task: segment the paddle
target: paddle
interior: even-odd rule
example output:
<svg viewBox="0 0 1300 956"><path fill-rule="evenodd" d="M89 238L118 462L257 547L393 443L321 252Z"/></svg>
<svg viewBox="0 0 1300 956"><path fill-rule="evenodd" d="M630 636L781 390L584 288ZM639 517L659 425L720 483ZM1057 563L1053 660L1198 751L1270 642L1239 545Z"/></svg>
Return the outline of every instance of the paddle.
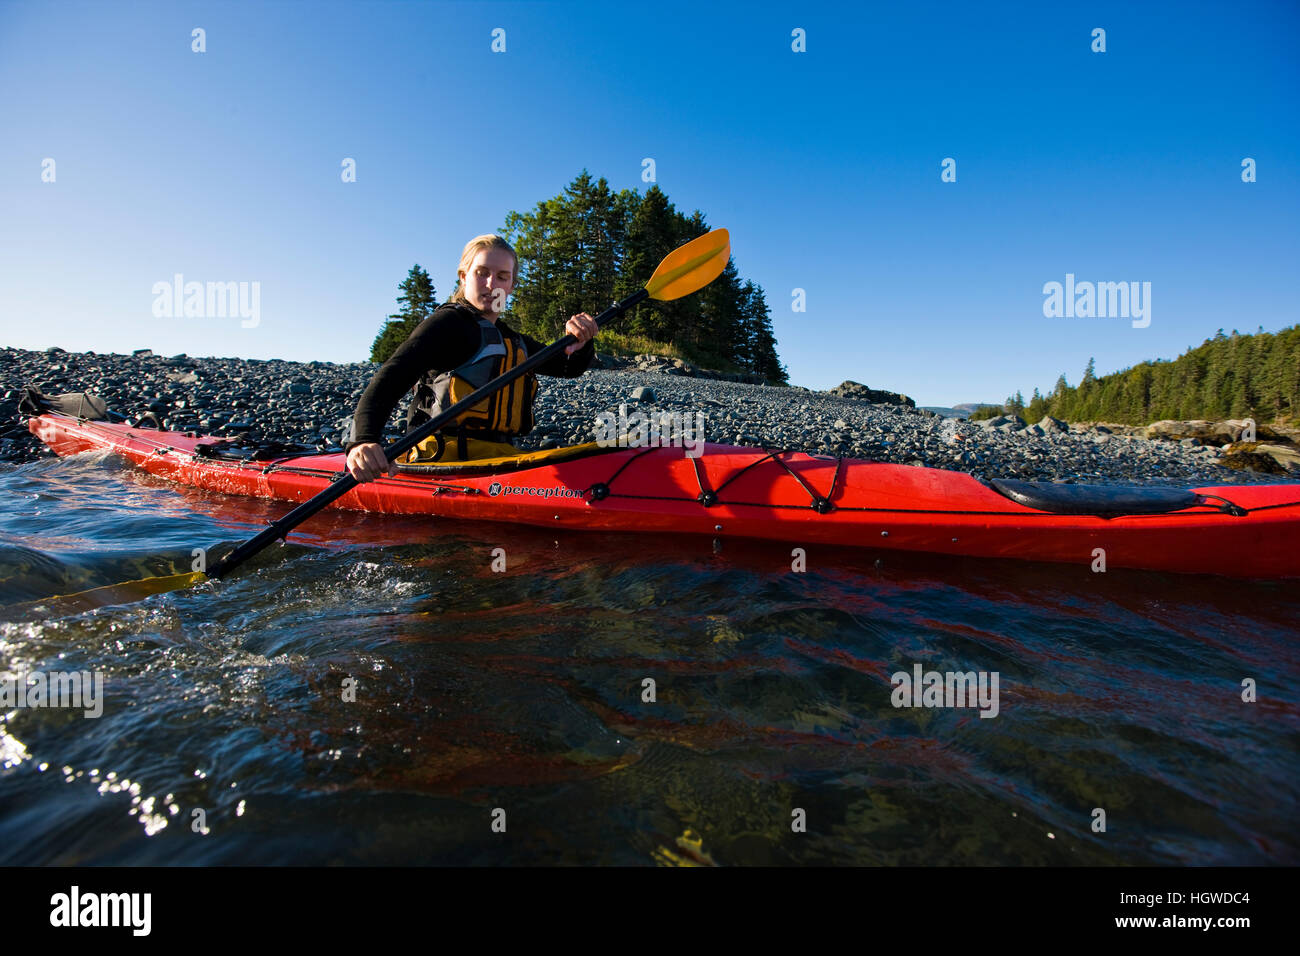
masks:
<svg viewBox="0 0 1300 956"><path fill-rule="evenodd" d="M125 582L5 608L6 613L26 609L47 617L59 610L75 611L125 602L198 584L211 578L221 579L274 541L284 538L291 530L353 489L359 483L345 470L332 479L330 486L271 524L258 535L234 549L207 570ZM664 258L644 288L606 309L594 320L600 328L647 298L670 302L699 290L722 274L730 255L729 236L726 229L716 229L677 248ZM466 411L576 342L575 336L568 334L472 393L466 398L383 449L386 459L391 462Z"/></svg>

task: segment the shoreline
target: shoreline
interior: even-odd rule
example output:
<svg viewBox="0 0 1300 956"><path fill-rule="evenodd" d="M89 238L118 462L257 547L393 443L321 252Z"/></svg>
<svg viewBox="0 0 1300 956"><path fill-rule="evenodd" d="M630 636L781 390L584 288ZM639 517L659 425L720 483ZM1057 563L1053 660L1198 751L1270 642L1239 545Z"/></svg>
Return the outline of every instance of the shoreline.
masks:
<svg viewBox="0 0 1300 956"><path fill-rule="evenodd" d="M1051 481L1172 484L1191 486L1300 482L1300 476L1238 471L1219 465L1221 449L1140 437L1034 425L1016 430L979 425L902 405L882 404L789 386L770 386L657 372L593 368L576 380L540 376L534 430L515 443L527 450L594 440L598 414L627 410L705 417L704 441L767 447L961 471L982 479L1001 477ZM326 450L339 447L360 395L379 366L366 362L344 364L178 356L104 354L0 348L0 462L16 464L53 456L28 431L16 405L23 386L34 385L47 395L85 391L102 397L111 411L134 417L151 410L165 429L308 444ZM405 418L405 401L391 416L385 438L399 438ZM643 386L655 392L653 403L639 403L632 395Z"/></svg>

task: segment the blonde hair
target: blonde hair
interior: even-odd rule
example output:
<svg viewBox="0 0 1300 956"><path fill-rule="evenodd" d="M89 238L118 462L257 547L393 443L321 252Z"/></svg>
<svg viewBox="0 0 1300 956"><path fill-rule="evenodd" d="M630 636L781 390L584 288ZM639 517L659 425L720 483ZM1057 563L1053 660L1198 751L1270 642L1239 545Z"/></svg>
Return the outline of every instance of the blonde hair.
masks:
<svg viewBox="0 0 1300 956"><path fill-rule="evenodd" d="M496 234L484 234L471 239L464 248L457 271L458 283L450 301L473 308L465 293L465 282L460 279L460 273L464 272L467 278L471 267L479 252L489 249L501 249L509 253L514 259L514 271L511 292L518 281L519 262L517 253L504 238Z"/></svg>

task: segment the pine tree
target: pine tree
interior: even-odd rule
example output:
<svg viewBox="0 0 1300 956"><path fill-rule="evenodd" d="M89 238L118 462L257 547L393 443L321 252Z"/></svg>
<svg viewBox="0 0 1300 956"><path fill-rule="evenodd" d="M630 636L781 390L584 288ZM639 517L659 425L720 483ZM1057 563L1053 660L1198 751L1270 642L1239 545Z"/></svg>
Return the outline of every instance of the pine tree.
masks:
<svg viewBox="0 0 1300 956"><path fill-rule="evenodd" d="M399 287L403 293L396 300L400 307L399 311L388 316L385 324L372 343L370 362L384 363L391 355L432 312L437 306L436 294L429 274L415 263Z"/></svg>
<svg viewBox="0 0 1300 956"><path fill-rule="evenodd" d="M548 304L553 300L557 281L555 272L553 235L556 221L561 213L558 199L540 201L534 211L527 213L510 212L499 232L511 244L520 259L516 285L511 297L509 313L511 322L519 330L544 341L551 339L551 329L548 317Z"/></svg>
<svg viewBox="0 0 1300 956"><path fill-rule="evenodd" d="M1038 388L1035 387L1029 404L1026 410L1026 420L1035 422L1040 421L1048 414L1047 409L1047 401L1045 397L1040 394Z"/></svg>
<svg viewBox="0 0 1300 956"><path fill-rule="evenodd" d="M650 187L635 210L627 231L629 247L626 259L626 275L630 281L644 283L662 259L678 245L679 225L676 221L676 211L657 184ZM672 339L673 316L669 307L674 304L648 301L635 306L627 318L627 327L631 333L662 341Z"/></svg>
<svg viewBox="0 0 1300 956"><path fill-rule="evenodd" d="M744 287L746 302L746 323L749 329L750 356L750 369L764 378L769 384L788 385L787 371L777 356L775 339L763 290L747 280Z"/></svg>
<svg viewBox="0 0 1300 956"><path fill-rule="evenodd" d="M1045 397L1045 403L1049 413L1056 417L1069 418L1072 403L1065 376L1063 373L1058 379L1051 393Z"/></svg>
<svg viewBox="0 0 1300 956"><path fill-rule="evenodd" d="M748 354L750 333L745 326L745 295L733 260L729 260L720 276L696 294L699 309L698 332L692 343L692 350L699 360L708 367L727 370L752 367L752 357Z"/></svg>

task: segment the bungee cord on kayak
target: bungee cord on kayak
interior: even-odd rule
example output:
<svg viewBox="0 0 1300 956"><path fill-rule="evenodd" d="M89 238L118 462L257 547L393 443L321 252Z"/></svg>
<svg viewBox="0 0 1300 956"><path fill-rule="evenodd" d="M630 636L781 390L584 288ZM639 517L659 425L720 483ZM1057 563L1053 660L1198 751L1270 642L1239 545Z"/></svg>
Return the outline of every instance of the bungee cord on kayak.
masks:
<svg viewBox="0 0 1300 956"><path fill-rule="evenodd" d="M835 456L836 467L829 490L825 496L820 495L797 473L790 469L779 456L783 454L798 454L785 449L775 450L764 447L765 456L744 466L728 477L715 489L705 488L705 477L699 458L692 458L700 492L697 497L614 493L610 487L614 480L639 459L641 454L630 458L607 480L593 485L588 491L596 501L612 497L683 502L695 501L706 508L724 504L735 507L810 509L825 516L837 510L887 513L967 515L1005 515L999 511L854 506L833 503L836 487L840 479L843 464L847 459L842 456ZM769 461L781 465L785 474L795 480L810 497L810 504L804 505L734 500L723 501L719 496L723 489L744 474ZM1236 517L1245 517L1247 511L1222 496L1206 494L1198 496L1188 507L1203 507ZM1083 486L1093 491L1101 504L1109 490L1108 485ZM1145 515L1140 512L1116 512L1117 516L1136 517L1173 513L1169 510ZM1252 510L1300 506L1300 501L1263 506ZM1057 512L1045 511L1028 513L1025 517L1052 517ZM1213 506L1203 499L1212 498L1224 503L1220 506ZM1098 517L1109 516L1101 513L1094 513Z"/></svg>

